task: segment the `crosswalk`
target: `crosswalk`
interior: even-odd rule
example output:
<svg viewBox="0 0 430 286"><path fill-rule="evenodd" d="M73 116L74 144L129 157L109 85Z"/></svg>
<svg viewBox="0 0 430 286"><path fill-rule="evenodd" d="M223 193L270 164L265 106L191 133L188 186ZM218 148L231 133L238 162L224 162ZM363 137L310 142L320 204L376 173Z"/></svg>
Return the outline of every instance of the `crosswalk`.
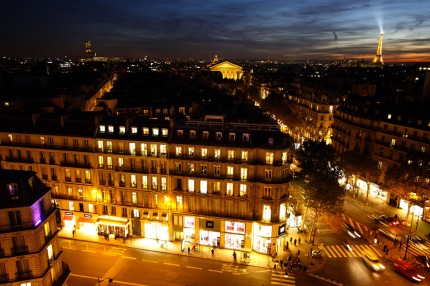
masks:
<svg viewBox="0 0 430 286"><path fill-rule="evenodd" d="M285 276L285 272L280 270L272 270L271 279L271 285L295 285L295 277L294 273L290 272L289 272L287 277Z"/></svg>
<svg viewBox="0 0 430 286"><path fill-rule="evenodd" d="M410 243L409 247L408 252L409 253L416 256L425 255L430 255L430 242L428 241L426 241L422 244L415 244L411 242ZM405 245L404 244L402 248L403 250L405 249Z"/></svg>
<svg viewBox="0 0 430 286"><path fill-rule="evenodd" d="M325 245L321 247L328 258L357 257L362 257L366 251L370 251L381 257L383 255L377 248L372 245L359 244L361 245L355 244L357 245L350 245L350 246L352 250L351 251L347 249L344 245Z"/></svg>
<svg viewBox="0 0 430 286"><path fill-rule="evenodd" d="M239 268L238 264L226 263L225 262L222 266L221 270L224 272L236 273L238 272L238 268Z"/></svg>

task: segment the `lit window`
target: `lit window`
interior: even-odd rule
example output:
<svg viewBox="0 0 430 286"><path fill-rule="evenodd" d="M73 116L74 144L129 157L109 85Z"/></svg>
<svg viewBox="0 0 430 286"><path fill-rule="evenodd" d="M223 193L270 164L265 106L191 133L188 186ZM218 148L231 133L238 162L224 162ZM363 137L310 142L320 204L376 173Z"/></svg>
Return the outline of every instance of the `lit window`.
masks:
<svg viewBox="0 0 430 286"><path fill-rule="evenodd" d="M119 134L125 134L125 126L120 126L119 129Z"/></svg>
<svg viewBox="0 0 430 286"><path fill-rule="evenodd" d="M241 180L247 180L247 168L242 168L240 169L241 175Z"/></svg>
<svg viewBox="0 0 430 286"><path fill-rule="evenodd" d="M166 177L162 177L161 180L161 190L163 191L167 191L167 179Z"/></svg>
<svg viewBox="0 0 430 286"><path fill-rule="evenodd" d="M190 133L190 138L194 139L195 137L196 139L196 131L195 130L191 130Z"/></svg>
<svg viewBox="0 0 430 286"><path fill-rule="evenodd" d="M273 164L273 157L274 157L273 153L267 152L266 155L266 164Z"/></svg>
<svg viewBox="0 0 430 286"><path fill-rule="evenodd" d="M161 144L160 147L160 153L163 157L164 156L167 154L167 146L165 144Z"/></svg>
<svg viewBox="0 0 430 286"><path fill-rule="evenodd" d="M202 148L201 150L201 154L202 158L206 158L208 153L208 149L206 148Z"/></svg>
<svg viewBox="0 0 430 286"><path fill-rule="evenodd" d="M240 191L239 195L242 197L246 196L247 190L247 185L245 184L240 184Z"/></svg>
<svg viewBox="0 0 430 286"><path fill-rule="evenodd" d="M193 179L189 179L188 182L188 191L190 192L194 192L195 190L194 185L194 181Z"/></svg>
<svg viewBox="0 0 430 286"><path fill-rule="evenodd" d="M207 140L209 137L209 132L207 131L203 131L203 139Z"/></svg>
<svg viewBox="0 0 430 286"><path fill-rule="evenodd" d="M391 119L391 114L388 114L387 118L390 119Z"/></svg>
<svg viewBox="0 0 430 286"><path fill-rule="evenodd" d="M101 133L105 133L106 131L106 129L104 125L100 125L99 128L99 132Z"/></svg>
<svg viewBox="0 0 430 286"><path fill-rule="evenodd" d="M227 166L227 176L233 176L234 172L234 167L232 166Z"/></svg>
<svg viewBox="0 0 430 286"><path fill-rule="evenodd" d="M242 138L243 142L249 142L249 134L248 133L244 133Z"/></svg>
<svg viewBox="0 0 430 286"><path fill-rule="evenodd" d="M286 207L285 203L281 204L280 205L280 211L279 215L280 221L282 221L286 220Z"/></svg>
<svg viewBox="0 0 430 286"><path fill-rule="evenodd" d="M176 156L181 156L182 154L182 148L179 146L177 146L176 149Z"/></svg>
<svg viewBox="0 0 430 286"><path fill-rule="evenodd" d="M228 160L233 160L235 155L235 154L234 150L228 150L227 154L228 152Z"/></svg>
<svg viewBox="0 0 430 286"><path fill-rule="evenodd" d="M207 181L203 180L205 181L200 181L200 193L205 194L207 194Z"/></svg>
<svg viewBox="0 0 430 286"><path fill-rule="evenodd" d="M194 157L194 147L188 147L188 155L192 157L193 155Z"/></svg>
<svg viewBox="0 0 430 286"><path fill-rule="evenodd" d="M149 128L147 127L143 127L143 135L148 136L149 134Z"/></svg>
<svg viewBox="0 0 430 286"><path fill-rule="evenodd" d="M167 137L168 135L168 129L167 128L163 128L162 131L162 133L161 133L163 137Z"/></svg>
<svg viewBox="0 0 430 286"><path fill-rule="evenodd" d="M226 192L227 196L233 196L233 183L227 183L226 188Z"/></svg>
<svg viewBox="0 0 430 286"><path fill-rule="evenodd" d="M42 136L40 138L40 144L45 144L45 138L46 137Z"/></svg>
<svg viewBox="0 0 430 286"><path fill-rule="evenodd" d="M69 210L73 211L74 209L74 202L73 201L69 201Z"/></svg>
<svg viewBox="0 0 430 286"><path fill-rule="evenodd" d="M194 165L195 164L192 163L188 164L188 167L189 173L194 173L195 172Z"/></svg>
<svg viewBox="0 0 430 286"><path fill-rule="evenodd" d="M247 161L248 159L248 151L241 151L241 160L243 161Z"/></svg>
<svg viewBox="0 0 430 286"><path fill-rule="evenodd" d="M222 139L222 133L220 132L216 132L216 139L217 141L221 141Z"/></svg>
<svg viewBox="0 0 430 286"><path fill-rule="evenodd" d="M131 176L131 187L135 188L137 187L137 183L136 176L137 175L133 174Z"/></svg>
<svg viewBox="0 0 430 286"><path fill-rule="evenodd" d="M108 132L110 133L114 133L114 126L110 125L108 127Z"/></svg>
<svg viewBox="0 0 430 286"><path fill-rule="evenodd" d="M263 205L263 220L270 221L271 219L271 209L270 205Z"/></svg>
<svg viewBox="0 0 430 286"><path fill-rule="evenodd" d="M144 175L143 177L142 175L142 188L144 189L148 189L148 176Z"/></svg>
<svg viewBox="0 0 430 286"><path fill-rule="evenodd" d="M158 137L159 135L159 129L157 128L153 128L152 131L153 136Z"/></svg>
<svg viewBox="0 0 430 286"><path fill-rule="evenodd" d="M215 149L214 152L214 158L216 159L220 159L221 154L221 150L219 149Z"/></svg>
<svg viewBox="0 0 430 286"><path fill-rule="evenodd" d="M151 156L156 157L157 157L157 152L158 146L155 144L151 144L150 147Z"/></svg>
<svg viewBox="0 0 430 286"><path fill-rule="evenodd" d="M159 178L155 177L152 177L152 188L153 190L157 190L158 188L158 181L157 179Z"/></svg>
<svg viewBox="0 0 430 286"><path fill-rule="evenodd" d="M137 134L137 127L131 127L131 133L133 134Z"/></svg>

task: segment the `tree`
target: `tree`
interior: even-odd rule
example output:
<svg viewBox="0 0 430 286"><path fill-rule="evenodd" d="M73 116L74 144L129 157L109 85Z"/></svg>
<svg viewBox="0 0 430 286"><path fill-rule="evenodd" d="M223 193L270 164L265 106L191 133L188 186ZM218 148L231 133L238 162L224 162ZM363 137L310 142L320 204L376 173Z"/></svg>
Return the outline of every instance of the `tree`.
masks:
<svg viewBox="0 0 430 286"><path fill-rule="evenodd" d="M297 152L296 157L300 170L295 178L296 184L303 190L302 194L305 200L306 214L303 220L303 224L309 215L312 222L311 229L309 233L309 240L313 241L316 228L322 216L327 215L334 215L340 213L343 208L343 201L344 193L338 182L341 172L337 165L335 153L334 149L330 146L321 141L306 140Z"/></svg>
<svg viewBox="0 0 430 286"><path fill-rule="evenodd" d="M368 156L363 155L353 151L350 151L343 154L342 155L340 164L346 178L353 178L352 184L354 197L356 196L357 192L355 188L356 187L358 176L365 180L367 185L366 196L366 204L367 206L369 196L370 188L370 184L373 182L380 182L380 171L378 168L378 163Z"/></svg>

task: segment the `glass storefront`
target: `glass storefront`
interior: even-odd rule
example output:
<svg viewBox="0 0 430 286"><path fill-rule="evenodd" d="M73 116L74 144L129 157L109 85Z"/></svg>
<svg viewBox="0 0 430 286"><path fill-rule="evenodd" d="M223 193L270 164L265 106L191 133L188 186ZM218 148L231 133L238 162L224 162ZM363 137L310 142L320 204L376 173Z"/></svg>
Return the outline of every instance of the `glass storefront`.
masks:
<svg viewBox="0 0 430 286"><path fill-rule="evenodd" d="M263 225L256 223L255 222L254 227L253 249L253 250L258 252L267 254L269 252L271 244L272 230L272 226L268 225Z"/></svg>
<svg viewBox="0 0 430 286"><path fill-rule="evenodd" d="M169 239L168 225L164 225L160 223L152 222L146 222L144 228L145 232L145 236L146 238L157 239L161 240L168 241Z"/></svg>
<svg viewBox="0 0 430 286"><path fill-rule="evenodd" d="M220 232L209 231L205 230L200 230L200 239L199 243L202 245L208 245L215 246L219 246L218 243L220 240Z"/></svg>
<svg viewBox="0 0 430 286"><path fill-rule="evenodd" d="M245 239L245 232L246 224L242 222L226 221L225 224L225 240L224 244L226 248L236 249L240 249L244 247Z"/></svg>
<svg viewBox="0 0 430 286"><path fill-rule="evenodd" d="M189 241L191 241L190 242L194 240L196 235L195 226L195 217L184 216L184 226L183 230L184 236L184 240Z"/></svg>

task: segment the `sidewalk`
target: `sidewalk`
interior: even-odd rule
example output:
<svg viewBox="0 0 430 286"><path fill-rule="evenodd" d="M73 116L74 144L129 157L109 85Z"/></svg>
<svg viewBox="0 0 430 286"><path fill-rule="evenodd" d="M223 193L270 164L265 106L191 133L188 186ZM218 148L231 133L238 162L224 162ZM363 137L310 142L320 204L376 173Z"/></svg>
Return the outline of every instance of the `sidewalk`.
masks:
<svg viewBox="0 0 430 286"><path fill-rule="evenodd" d="M108 245L115 245L123 247L142 249L146 250L173 254L190 256L198 258L215 260L229 263L233 263L233 254L234 250L230 249L215 248L213 256L211 252L212 247L206 246L201 246L194 251L192 249L188 255L188 248L186 245L184 251L181 250L181 241L167 242L138 237L134 237L125 240L119 239L115 240L111 235L108 241L102 236L94 234L89 234L82 232L78 229L73 237L71 229L64 228L58 232L60 238L82 241L95 242ZM296 257L299 249L300 253L301 264L307 267L307 272L313 272L323 267L325 261L324 258L318 259L310 258L311 244L305 242L306 238L304 234L297 234L297 229L289 229L288 239L292 237L298 240L299 236L302 242L296 246L290 245L287 251L282 250L278 255L277 260L286 260L290 254L292 257ZM252 251L246 258L240 250L236 250L238 265L246 265L274 269L274 262L272 257Z"/></svg>

